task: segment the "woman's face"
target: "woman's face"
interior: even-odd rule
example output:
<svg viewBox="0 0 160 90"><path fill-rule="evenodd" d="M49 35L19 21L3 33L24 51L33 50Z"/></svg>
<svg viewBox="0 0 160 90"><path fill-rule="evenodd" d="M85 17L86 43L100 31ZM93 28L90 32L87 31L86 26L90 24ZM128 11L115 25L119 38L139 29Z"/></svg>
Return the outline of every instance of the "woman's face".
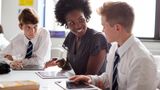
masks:
<svg viewBox="0 0 160 90"><path fill-rule="evenodd" d="M86 19L83 13L84 12L82 12L78 10L76 10L69 12L66 16L66 22L68 27L71 31L71 32L77 36L78 37L80 37L84 35L87 29L86 23Z"/></svg>

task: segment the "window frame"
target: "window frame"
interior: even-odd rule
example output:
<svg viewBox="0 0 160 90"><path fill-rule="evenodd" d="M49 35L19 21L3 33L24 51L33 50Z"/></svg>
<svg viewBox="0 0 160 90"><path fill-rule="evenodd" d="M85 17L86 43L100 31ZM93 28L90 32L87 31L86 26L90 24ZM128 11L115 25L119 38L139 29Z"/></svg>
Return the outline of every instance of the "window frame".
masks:
<svg viewBox="0 0 160 90"><path fill-rule="evenodd" d="M149 39L147 40L160 40L160 0L156 0L156 5L155 18L155 24L154 37L153 38L147 37L137 37L140 39L145 40ZM43 21L43 25L45 28L45 23L46 19L45 21L46 17L45 19L46 13L45 14L46 9L45 6L46 8L46 1L44 0L44 12Z"/></svg>
<svg viewBox="0 0 160 90"><path fill-rule="evenodd" d="M160 40L160 0L156 0L156 10L155 23L155 30L154 39L156 40Z"/></svg>

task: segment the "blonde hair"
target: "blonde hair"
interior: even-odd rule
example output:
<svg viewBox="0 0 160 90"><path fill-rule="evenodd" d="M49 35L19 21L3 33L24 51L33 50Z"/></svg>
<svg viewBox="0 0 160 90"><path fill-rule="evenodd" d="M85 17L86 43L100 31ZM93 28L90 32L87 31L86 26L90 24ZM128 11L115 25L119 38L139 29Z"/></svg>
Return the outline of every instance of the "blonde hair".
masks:
<svg viewBox="0 0 160 90"><path fill-rule="evenodd" d="M112 26L116 24L120 24L121 25L125 28L127 32L131 32L131 31L133 24L134 19L134 15L132 7L127 4L128 3L122 2L107 2L109 3L104 3L103 6L98 9L98 13L103 16L105 16L110 25Z"/></svg>

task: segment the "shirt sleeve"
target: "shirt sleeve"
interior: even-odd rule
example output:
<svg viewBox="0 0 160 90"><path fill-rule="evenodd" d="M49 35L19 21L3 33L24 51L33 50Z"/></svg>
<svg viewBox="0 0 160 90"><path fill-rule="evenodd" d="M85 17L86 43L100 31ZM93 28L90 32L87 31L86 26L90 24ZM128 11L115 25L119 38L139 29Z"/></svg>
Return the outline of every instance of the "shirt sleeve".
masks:
<svg viewBox="0 0 160 90"><path fill-rule="evenodd" d="M51 44L50 35L48 31L44 29L43 28L39 35L38 40L37 44L38 43L39 43L38 48L34 53L33 51L33 57L30 57L32 58L22 60L23 64L26 65L43 65L45 61L45 60L49 59L48 60L50 59L51 51Z"/></svg>
<svg viewBox="0 0 160 90"><path fill-rule="evenodd" d="M71 42L73 42L74 36L70 31L69 33L65 39L62 46L64 49L68 51L68 50L72 50L70 49L72 44Z"/></svg>
<svg viewBox="0 0 160 90"><path fill-rule="evenodd" d="M93 85L97 85L98 81L102 81L102 82L105 87L105 88L109 88L109 85L108 74L105 72L99 76L95 75L91 75L90 74L91 82Z"/></svg>
<svg viewBox="0 0 160 90"><path fill-rule="evenodd" d="M97 33L93 36L91 48L90 53L91 55L95 55L99 53L101 51L99 50L105 49L107 53L108 53L110 46L110 45L105 38L103 34L102 36L102 33L98 32L100 33Z"/></svg>

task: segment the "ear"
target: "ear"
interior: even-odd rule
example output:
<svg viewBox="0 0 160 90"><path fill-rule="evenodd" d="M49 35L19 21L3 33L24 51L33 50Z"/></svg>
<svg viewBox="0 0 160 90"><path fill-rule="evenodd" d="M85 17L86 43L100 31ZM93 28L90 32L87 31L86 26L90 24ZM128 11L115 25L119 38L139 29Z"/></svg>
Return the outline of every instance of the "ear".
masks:
<svg viewBox="0 0 160 90"><path fill-rule="evenodd" d="M119 24L115 24L114 27L116 31L121 31L122 30L122 26Z"/></svg>
<svg viewBox="0 0 160 90"><path fill-rule="evenodd" d="M20 22L19 27L22 31L22 24Z"/></svg>

